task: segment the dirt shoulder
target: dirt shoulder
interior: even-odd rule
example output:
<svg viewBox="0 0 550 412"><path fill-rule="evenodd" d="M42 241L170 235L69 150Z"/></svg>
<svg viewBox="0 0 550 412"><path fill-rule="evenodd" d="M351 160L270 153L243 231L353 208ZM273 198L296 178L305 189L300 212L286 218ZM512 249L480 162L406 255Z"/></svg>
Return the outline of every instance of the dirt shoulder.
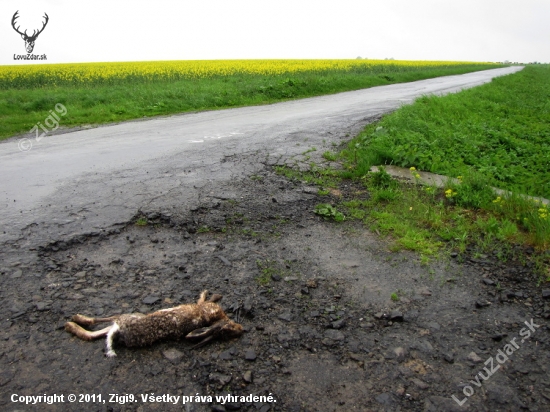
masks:
<svg viewBox="0 0 550 412"><path fill-rule="evenodd" d="M351 220L336 225L311 213L319 201L316 188L281 178L268 167L249 178L209 187L194 210L141 210L134 221L73 238L45 240L40 248L29 250L19 244L4 245L1 296L0 403L2 410L159 410L326 411L349 410L473 411L548 410L550 403L548 316L550 311L527 259L502 262L496 256L458 257L423 266L414 253L389 253L386 242ZM186 341L172 341L137 350L118 346L116 359L105 358L103 341L83 342L63 331L63 324L75 313L100 316L124 312L146 312L194 301L203 289L223 295L223 307L246 328L245 336L229 342L216 342L194 351ZM106 403L61 403L28 407L10 401L12 395L69 394L101 394ZM193 396L193 403L142 402L141 395ZM235 399L221 406L214 396L228 394L265 396L264 403ZM195 395L213 396L213 404L195 402ZM136 402L128 403L129 397L109 398L109 394L134 395ZM265 402L270 394L277 402ZM134 224L139 217L144 226ZM394 292L400 300L390 299Z"/></svg>

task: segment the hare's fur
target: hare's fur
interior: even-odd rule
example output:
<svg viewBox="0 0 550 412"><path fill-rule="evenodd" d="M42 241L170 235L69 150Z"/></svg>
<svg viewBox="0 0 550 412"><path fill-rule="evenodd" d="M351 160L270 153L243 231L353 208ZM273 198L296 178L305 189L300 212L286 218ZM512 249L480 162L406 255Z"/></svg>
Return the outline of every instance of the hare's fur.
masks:
<svg viewBox="0 0 550 412"><path fill-rule="evenodd" d="M149 345L159 340L167 338L178 338L184 336L188 338L203 338L197 346L201 345L216 337L228 338L240 336L243 332L242 326L228 318L220 306L215 302L221 299L221 295L213 295L207 302L206 297L207 291L203 291L196 304L185 304L175 307L161 310L147 315L139 314L125 314L104 318L91 318L78 314L72 317L72 321L66 323L65 329L83 340L91 340L106 336L106 355L110 357L117 356L112 347L115 339L128 347L140 347ZM89 331L80 326L89 326L103 322L113 322L109 327L96 331Z"/></svg>

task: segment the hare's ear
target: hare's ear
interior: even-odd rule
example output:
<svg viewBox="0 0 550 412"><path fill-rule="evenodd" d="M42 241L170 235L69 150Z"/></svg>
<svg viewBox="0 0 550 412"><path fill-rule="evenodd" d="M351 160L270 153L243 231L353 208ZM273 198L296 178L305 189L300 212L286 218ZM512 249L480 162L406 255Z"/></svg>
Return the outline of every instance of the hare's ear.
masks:
<svg viewBox="0 0 550 412"><path fill-rule="evenodd" d="M214 324L210 326L197 329L187 334L186 337L187 339L204 338L215 335L218 331L219 332L226 322L224 321L219 321Z"/></svg>
<svg viewBox="0 0 550 412"><path fill-rule="evenodd" d="M214 338L221 330L226 323L226 321L220 321L210 326L197 329L193 331L186 335L186 339L203 339L199 343L191 348L194 349L200 347L204 345Z"/></svg>
<svg viewBox="0 0 550 412"><path fill-rule="evenodd" d="M205 291L201 292L199 299L198 298L197 304L201 304L205 302L206 301L207 291L208 290L203 290Z"/></svg>
<svg viewBox="0 0 550 412"><path fill-rule="evenodd" d="M214 294L210 297L209 302L217 302L221 300L223 296L219 294Z"/></svg>

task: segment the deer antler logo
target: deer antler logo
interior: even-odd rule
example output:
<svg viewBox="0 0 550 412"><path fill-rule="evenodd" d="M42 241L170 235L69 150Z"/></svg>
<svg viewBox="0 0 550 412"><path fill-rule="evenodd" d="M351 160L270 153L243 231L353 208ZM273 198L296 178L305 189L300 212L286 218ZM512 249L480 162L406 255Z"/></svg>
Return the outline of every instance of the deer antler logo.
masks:
<svg viewBox="0 0 550 412"><path fill-rule="evenodd" d="M34 30L32 35L30 36L27 35L27 30L24 32L19 31L19 26L15 28L16 20L18 17L18 11L12 16L12 23L11 21L12 26L17 33L19 33L25 42L25 46L28 54L33 52L36 39L40 33L44 30L49 20L48 14L44 13L45 23L44 21L42 27L39 31Z"/></svg>

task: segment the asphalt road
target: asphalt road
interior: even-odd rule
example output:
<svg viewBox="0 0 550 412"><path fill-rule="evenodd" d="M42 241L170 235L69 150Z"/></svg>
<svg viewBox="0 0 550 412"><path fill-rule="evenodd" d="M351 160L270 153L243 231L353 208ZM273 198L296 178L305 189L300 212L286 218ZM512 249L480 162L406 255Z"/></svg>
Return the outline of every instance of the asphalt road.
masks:
<svg viewBox="0 0 550 412"><path fill-rule="evenodd" d="M269 105L187 114L119 124L44 137L38 142L30 136L33 147L28 151L19 150L18 141L13 139L0 143L0 201L2 205L0 243L16 244L20 247L38 245L51 240L99 230L129 220L140 210L153 210L175 212L179 209L197 207L202 197L209 194L221 198L239 197L234 193L223 193L223 181L246 177L269 165L285 163L315 146L318 155L357 132L373 117L393 110L425 94L444 94L486 83L494 77L519 71L521 67L511 67L374 88Z"/></svg>

